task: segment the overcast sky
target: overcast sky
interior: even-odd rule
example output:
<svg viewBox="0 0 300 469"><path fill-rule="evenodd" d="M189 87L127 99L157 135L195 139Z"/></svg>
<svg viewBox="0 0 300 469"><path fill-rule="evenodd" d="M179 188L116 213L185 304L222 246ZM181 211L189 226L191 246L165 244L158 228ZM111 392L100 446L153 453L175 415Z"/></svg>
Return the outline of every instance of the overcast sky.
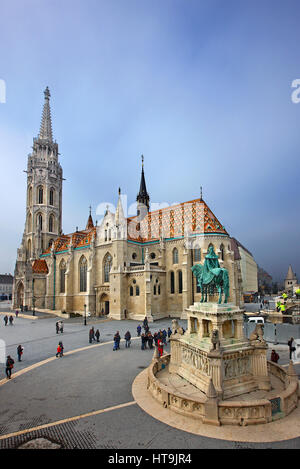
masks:
<svg viewBox="0 0 300 469"><path fill-rule="evenodd" d="M292 102L292 82L300 77L300 0L244 0L18 0L11 2L1 1L0 27L1 55L0 79L6 83L6 103L0 103L1 213L0 250L0 273L13 272L17 251L24 231L27 156L39 131L45 87L50 87L53 133L58 143L65 179L63 190L63 231L67 233L85 227L88 216L88 206L92 205L94 219L97 206L104 201L116 205L119 185L128 198L128 204L134 203L139 187L141 166L140 155L144 153L146 183L152 202L173 204L197 198L202 185L204 200L230 233L252 252L257 263L277 280L285 277L289 263L300 276L299 158L300 144L300 104Z"/></svg>

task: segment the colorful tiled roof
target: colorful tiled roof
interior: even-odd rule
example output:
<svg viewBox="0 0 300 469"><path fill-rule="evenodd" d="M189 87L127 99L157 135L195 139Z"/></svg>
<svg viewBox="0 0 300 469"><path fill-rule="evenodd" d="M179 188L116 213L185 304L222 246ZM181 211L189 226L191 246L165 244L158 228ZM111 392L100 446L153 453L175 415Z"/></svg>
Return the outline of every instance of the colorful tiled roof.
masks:
<svg viewBox="0 0 300 469"><path fill-rule="evenodd" d="M65 235L61 235L54 241L53 245L55 254L57 253L68 250L71 245L74 248L83 247L90 244L93 235L96 231L96 227L94 227L89 230L76 231L76 232ZM43 255L51 253L51 245L43 253Z"/></svg>
<svg viewBox="0 0 300 469"><path fill-rule="evenodd" d="M128 239L143 242L155 240L159 239L160 237L169 238L184 236L187 232L190 234L198 234L202 233L209 234L223 234L228 235L226 230L202 199L197 199L151 212L150 212L140 221L135 217L127 218L128 230Z"/></svg>
<svg viewBox="0 0 300 469"><path fill-rule="evenodd" d="M39 260L34 260L32 266L32 271L33 273L42 274L48 274L48 267L46 261L42 259L37 259Z"/></svg>

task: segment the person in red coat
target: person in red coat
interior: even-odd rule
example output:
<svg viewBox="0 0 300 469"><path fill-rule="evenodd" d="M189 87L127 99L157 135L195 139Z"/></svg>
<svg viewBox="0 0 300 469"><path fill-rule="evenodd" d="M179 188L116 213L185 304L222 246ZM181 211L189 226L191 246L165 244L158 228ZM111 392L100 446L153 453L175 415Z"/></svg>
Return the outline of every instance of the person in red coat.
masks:
<svg viewBox="0 0 300 469"><path fill-rule="evenodd" d="M59 356L62 357L62 349L60 343L57 348L56 358L57 357Z"/></svg>
<svg viewBox="0 0 300 469"><path fill-rule="evenodd" d="M163 342L161 338L159 338L157 343L158 345L158 349L159 357L161 357L163 353Z"/></svg>

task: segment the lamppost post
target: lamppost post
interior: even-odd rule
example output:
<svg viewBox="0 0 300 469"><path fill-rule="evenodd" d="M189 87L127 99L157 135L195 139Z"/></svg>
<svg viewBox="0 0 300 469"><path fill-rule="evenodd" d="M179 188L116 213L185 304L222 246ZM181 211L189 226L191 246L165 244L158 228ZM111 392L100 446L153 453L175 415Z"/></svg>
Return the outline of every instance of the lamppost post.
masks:
<svg viewBox="0 0 300 469"><path fill-rule="evenodd" d="M86 326L87 325L86 316L86 304L84 304L84 325Z"/></svg>
<svg viewBox="0 0 300 469"><path fill-rule="evenodd" d="M35 304L34 289L34 280L36 279L32 279L32 315L35 316Z"/></svg>

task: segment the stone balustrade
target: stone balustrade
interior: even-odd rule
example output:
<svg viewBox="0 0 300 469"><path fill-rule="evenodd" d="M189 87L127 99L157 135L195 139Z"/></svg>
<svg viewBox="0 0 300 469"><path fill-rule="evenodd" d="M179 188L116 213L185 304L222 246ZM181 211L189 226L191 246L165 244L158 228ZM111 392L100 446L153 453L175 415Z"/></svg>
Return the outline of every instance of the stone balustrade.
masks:
<svg viewBox="0 0 300 469"><path fill-rule="evenodd" d="M147 387L152 396L164 407L180 414L201 420L201 422L217 425L223 424L238 425L264 424L286 416L296 408L298 404L298 396L299 388L297 376L291 374L278 365L268 361L268 372L281 380L284 385L285 389L279 392L276 396L272 395L272 399L246 400L238 401L225 400L209 397L201 401L183 394L177 390L160 382L156 375L164 368L169 367L171 354L166 354L159 358L154 358L148 369L148 382ZM216 419L211 419L210 417L212 404L216 406Z"/></svg>

